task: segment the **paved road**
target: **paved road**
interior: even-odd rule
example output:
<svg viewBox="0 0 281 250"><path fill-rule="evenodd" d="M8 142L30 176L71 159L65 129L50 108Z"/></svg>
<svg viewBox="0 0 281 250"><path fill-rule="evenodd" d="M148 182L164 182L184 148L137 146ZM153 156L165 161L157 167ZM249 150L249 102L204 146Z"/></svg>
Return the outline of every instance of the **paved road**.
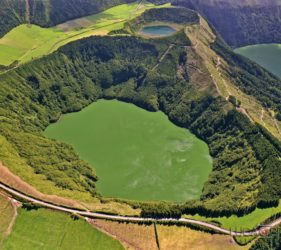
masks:
<svg viewBox="0 0 281 250"><path fill-rule="evenodd" d="M281 224L281 218L278 219L267 225L255 230L243 232L237 232L226 229L207 222L192 219L182 218L154 218L132 217L112 215L105 214L78 210L74 208L65 208L65 207L53 204L33 198L27 195L21 193L0 183L0 188L13 195L17 197L36 204L52 209L69 213L80 215L84 217L91 217L103 219L117 220L119 221L142 222L148 221L157 222L173 222L177 223L178 222L202 226L216 231L221 233L226 234L233 236L248 236L261 235L265 233L270 229L280 224Z"/></svg>

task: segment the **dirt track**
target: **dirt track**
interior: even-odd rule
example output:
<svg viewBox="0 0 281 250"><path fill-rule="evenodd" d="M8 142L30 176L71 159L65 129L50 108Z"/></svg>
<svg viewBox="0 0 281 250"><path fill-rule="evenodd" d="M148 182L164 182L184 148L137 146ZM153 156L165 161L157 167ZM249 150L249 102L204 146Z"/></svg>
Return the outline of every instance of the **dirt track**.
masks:
<svg viewBox="0 0 281 250"><path fill-rule="evenodd" d="M217 232L233 236L246 236L263 235L269 231L272 228L280 224L281 224L281 217L277 219L271 223L260 228L249 231L241 232L237 232L229 230L207 222L192 219L180 218L151 218L122 216L105 214L86 211L79 210L74 208L68 208L61 206L49 203L45 201L39 200L23 194L0 183L0 188L13 195L13 196L38 205L52 209L69 213L80 215L86 218L86 221L90 217L103 219L107 219L119 221L138 222L166 222L183 223L196 225L208 228L213 230Z"/></svg>

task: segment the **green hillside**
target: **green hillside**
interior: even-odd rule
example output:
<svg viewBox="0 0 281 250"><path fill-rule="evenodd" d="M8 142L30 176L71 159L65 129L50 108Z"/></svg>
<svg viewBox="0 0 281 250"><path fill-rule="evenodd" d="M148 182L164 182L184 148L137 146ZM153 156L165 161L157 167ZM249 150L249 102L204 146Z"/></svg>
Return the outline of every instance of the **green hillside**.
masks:
<svg viewBox="0 0 281 250"><path fill-rule="evenodd" d="M214 170L204 188L202 199L204 206L219 212L229 211L238 212L250 207L254 207L261 202L266 204L278 201L280 184L279 175L272 175L280 162L277 158L279 150L273 139L257 126L250 123L246 117L234 110L233 106L220 98L210 95L210 91L197 89L192 83L188 84L188 72L183 72L175 78L175 73L178 67L187 63L184 46L189 46L190 42L180 31L175 36L163 39L147 40L131 37L93 37L70 44L49 56L25 65L0 77L1 87L1 109L2 119L0 129L1 133L16 151L37 173L45 176L56 186L66 190L95 193L95 177L91 167L79 160L72 147L44 138L41 133L46 126L59 118L60 114L79 110L98 98L117 98L137 105L149 110L162 110L176 124L189 129L208 144L214 161ZM167 49L171 42L177 45L168 54L155 70L151 70L159 58ZM40 189L40 184L34 177L30 182ZM260 175L268 181L260 182ZM22 172L23 177L28 173ZM73 192L72 197L78 194Z"/></svg>
<svg viewBox="0 0 281 250"><path fill-rule="evenodd" d="M210 22L229 45L235 48L253 44L268 43L281 43L281 22L280 15L281 5L279 0L237 0L233 1L229 0L173 0L172 3L176 6L182 6L193 9L201 14Z"/></svg>
<svg viewBox="0 0 281 250"><path fill-rule="evenodd" d="M26 62L50 53L54 51L63 45L75 40L94 35L106 35L111 31L121 29L127 21L141 14L146 10L151 8L166 7L170 5L156 6L150 3L146 3L139 5L136 1L135 3L120 5L109 9L97 14L70 21L51 28L44 28L34 25L29 26L24 24L18 26L12 30L2 38L0 40L0 65L8 66L16 61L17 64Z"/></svg>
<svg viewBox="0 0 281 250"><path fill-rule="evenodd" d="M27 23L31 23L43 27L51 27L69 20L94 14L98 13L115 6L123 4L132 3L136 0L105 0L101 1L93 0L85 0L79 1L78 5L76 0L27 0L29 1L21 0L0 0L1 9L0 10L0 14L1 18L0 23L0 37L1 37L14 28L21 24Z"/></svg>

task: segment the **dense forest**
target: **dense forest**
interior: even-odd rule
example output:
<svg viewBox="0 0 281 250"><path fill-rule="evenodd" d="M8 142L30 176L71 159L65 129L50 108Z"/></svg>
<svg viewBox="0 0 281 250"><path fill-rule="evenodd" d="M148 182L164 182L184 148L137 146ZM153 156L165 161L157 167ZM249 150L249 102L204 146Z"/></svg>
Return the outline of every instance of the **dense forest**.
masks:
<svg viewBox="0 0 281 250"><path fill-rule="evenodd" d="M173 4L177 6L183 6L197 11L205 17L217 30L228 44L235 48L252 44L267 43L281 43L281 25L280 14L281 8L280 1L276 0L269 0L265 1L261 0L237 0L233 1L223 0L173 0Z"/></svg>
<svg viewBox="0 0 281 250"><path fill-rule="evenodd" d="M19 24L26 23L26 15L25 17L26 12L25 1L23 0L12 0L8 1L4 0L0 0L0 6L1 4L0 13L0 17L1 15L0 22L0 37L1 37L11 30L13 28L19 25Z"/></svg>
<svg viewBox="0 0 281 250"><path fill-rule="evenodd" d="M90 103L100 98L113 98L132 103L151 111L163 110L175 124L189 129L200 138L208 143L213 161L213 171L205 187L200 201L189 203L180 207L180 211L210 211L210 213L242 213L258 205L263 206L276 204L280 198L281 188L281 176L276 173L281 163L279 159L281 146L271 135L258 126L253 124L243 115L237 112L234 106L219 97L212 96L210 91L198 89L190 79L188 65L189 56L186 49L191 43L182 31L169 38L150 40L132 37L92 37L68 44L52 54L20 67L0 76L1 91L0 96L0 111L1 117L0 134L5 137L22 158L26 160L36 173L43 175L57 186L65 189L84 191L96 195L95 186L96 176L91 166L80 160L72 147L43 137L42 132L50 123L58 120L61 114L80 110ZM142 207L146 215L172 214L179 210L150 205ZM159 59L171 44L175 44L160 63Z"/></svg>

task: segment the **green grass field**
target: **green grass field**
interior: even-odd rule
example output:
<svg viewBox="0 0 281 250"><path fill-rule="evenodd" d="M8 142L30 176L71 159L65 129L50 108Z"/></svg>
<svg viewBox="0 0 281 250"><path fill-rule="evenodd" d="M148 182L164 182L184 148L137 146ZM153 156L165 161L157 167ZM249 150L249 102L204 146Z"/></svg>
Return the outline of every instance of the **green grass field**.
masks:
<svg viewBox="0 0 281 250"><path fill-rule="evenodd" d="M186 215L182 217L196 219L204 221L216 221L218 222L225 228L237 231L248 230L255 228L260 225L267 219L275 215L276 214L281 212L281 201L278 207L275 207L263 209L257 208L251 213L244 216L240 217L233 215L229 217L207 217L196 215L195 216L187 215Z"/></svg>
<svg viewBox="0 0 281 250"><path fill-rule="evenodd" d="M114 30L121 29L125 22L139 15L148 9L166 7L170 5L168 4L157 6L147 2L138 7L137 1L136 3L120 5L109 9L101 13L94 15L66 22L55 27L47 28L42 28L35 25L29 26L25 25L21 25L13 29L0 40L0 65L8 66L16 60L23 63L50 53L62 46L72 41L87 37L94 35L105 35Z"/></svg>
<svg viewBox="0 0 281 250"><path fill-rule="evenodd" d="M180 128L171 123L165 115L160 112L154 113L146 111L133 105L117 101L109 101L101 100L76 113L65 115L58 123L50 125L45 132L46 136L68 143L72 144L81 157L95 167L98 176L97 189L103 196L137 200L159 200L184 201L200 197L204 183L212 169L212 164L207 145L193 135L187 129Z"/></svg>
<svg viewBox="0 0 281 250"><path fill-rule="evenodd" d="M109 250L107 249L116 250L120 250L125 248L116 240L99 231L83 220L74 220L67 214L44 209L34 210L28 211L24 209L20 209L19 214L11 234L3 243L2 249L7 250L35 250L39 249L50 250L81 250L79 249L88 250Z"/></svg>

